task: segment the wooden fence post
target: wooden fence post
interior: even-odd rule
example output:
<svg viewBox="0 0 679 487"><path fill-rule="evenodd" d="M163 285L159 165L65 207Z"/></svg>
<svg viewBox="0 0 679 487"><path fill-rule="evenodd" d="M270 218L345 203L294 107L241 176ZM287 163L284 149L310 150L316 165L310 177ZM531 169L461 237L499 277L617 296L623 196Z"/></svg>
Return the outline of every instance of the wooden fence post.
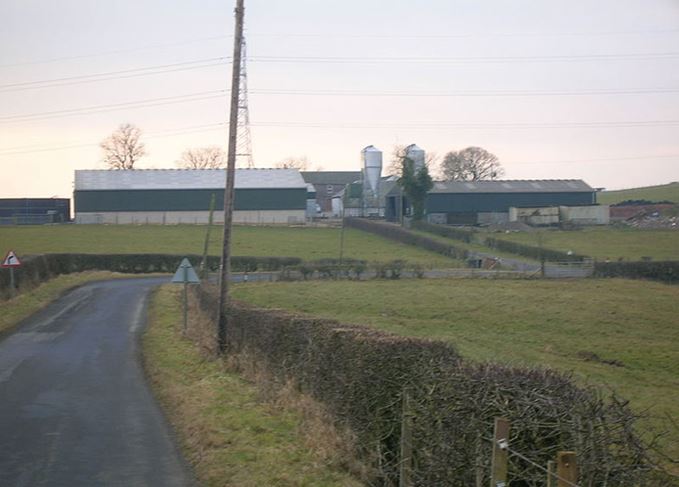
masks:
<svg viewBox="0 0 679 487"><path fill-rule="evenodd" d="M508 420L503 418L496 418L495 421L491 470L491 478L490 487L505 487L507 484L508 462L508 444L509 440L510 424Z"/></svg>
<svg viewBox="0 0 679 487"><path fill-rule="evenodd" d="M400 464L399 487L412 487L412 422L410 402L410 396L408 391L404 389L402 400L401 434L400 443Z"/></svg>
<svg viewBox="0 0 679 487"><path fill-rule="evenodd" d="M578 478L577 456L575 452L567 451L563 451L557 453L557 476L559 477L557 487L571 487L577 484Z"/></svg>
<svg viewBox="0 0 679 487"><path fill-rule="evenodd" d="M554 487L554 483L555 477L554 478L555 470L555 461L548 461L547 466L547 481L546 486L549 487Z"/></svg>

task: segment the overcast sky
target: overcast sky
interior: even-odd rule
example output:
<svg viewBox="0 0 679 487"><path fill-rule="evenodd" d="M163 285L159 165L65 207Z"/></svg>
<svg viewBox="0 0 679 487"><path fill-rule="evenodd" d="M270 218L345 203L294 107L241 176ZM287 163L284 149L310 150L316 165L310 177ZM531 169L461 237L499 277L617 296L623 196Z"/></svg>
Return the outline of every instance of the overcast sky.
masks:
<svg viewBox="0 0 679 487"><path fill-rule="evenodd" d="M360 170L360 149L372 143L388 154L394 144L416 144L438 154L476 144L498 155L506 170L506 179L547 179L582 178L593 186L613 189L679 181L679 2L675 0L485 0L373 1L245 0L252 137L256 167L270 167L289 156L304 156L324 170ZM173 168L184 148L226 144L227 97L230 65L220 59L231 55L234 1L155 0L103 2L92 0L0 0L0 164L3 176L0 197L70 197L74 170L103 168L98 143L124 121L143 129L149 154L138 168ZM100 73L114 73L103 77L81 78ZM80 109L96 107L85 115Z"/></svg>

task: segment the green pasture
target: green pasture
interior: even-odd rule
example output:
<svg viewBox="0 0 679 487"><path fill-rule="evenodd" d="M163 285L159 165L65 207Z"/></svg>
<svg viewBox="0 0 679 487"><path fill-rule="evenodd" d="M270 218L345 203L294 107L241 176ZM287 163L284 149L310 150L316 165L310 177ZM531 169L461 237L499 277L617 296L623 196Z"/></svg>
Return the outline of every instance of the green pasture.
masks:
<svg viewBox="0 0 679 487"><path fill-rule="evenodd" d="M621 258L628 260L637 261L645 257L650 257L654 260L679 260L679 230L653 230L629 228L599 227L590 227L580 230L539 230L532 232L519 232L497 235L501 239L536 246L540 246L540 238L545 248L566 252L570 250L577 254L586 255L601 260L617 260Z"/></svg>
<svg viewBox="0 0 679 487"><path fill-rule="evenodd" d="M176 226L92 225L61 225L49 226L0 227L0 252L13 249L20 255L47 253L144 253L202 254L207 226L184 225ZM243 256L280 256L299 257L305 260L314 260L326 258L338 258L340 254L341 230L337 228L305 227L262 227L238 226L234 228L233 254ZM345 229L343 257L381 262L400 259L430 267L460 267L461 263L447 257L354 229ZM218 256L221 252L222 226L215 226L212 231L209 253Z"/></svg>
<svg viewBox="0 0 679 487"><path fill-rule="evenodd" d="M567 281L539 280L401 280L403 281L252 283L235 286L234 293L237 298L264 307L279 308L366 325L402 335L449 341L467 358L485 361L495 361L519 365L544 366L572 372L581 384L594 384L616 390L640 411L648 409L655 418L670 416L679 424L679 312L679 287L643 281L594 279ZM679 443L669 449L679 455Z"/></svg>
<svg viewBox="0 0 679 487"><path fill-rule="evenodd" d="M630 189L613 191L606 191L602 192L597 195L597 201L601 204L613 204L628 200L668 201L679 204L679 182L674 182L664 185L634 188Z"/></svg>

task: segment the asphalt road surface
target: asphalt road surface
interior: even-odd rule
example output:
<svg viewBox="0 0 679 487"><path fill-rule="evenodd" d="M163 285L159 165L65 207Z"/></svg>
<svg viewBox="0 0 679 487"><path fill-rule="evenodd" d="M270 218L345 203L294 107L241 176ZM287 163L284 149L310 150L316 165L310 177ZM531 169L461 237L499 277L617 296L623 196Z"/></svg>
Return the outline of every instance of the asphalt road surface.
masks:
<svg viewBox="0 0 679 487"><path fill-rule="evenodd" d="M130 486L194 486L192 474L177 449L171 430L148 388L140 362L139 337L145 324L147 299L151 289L169 278L143 278L92 283L72 291L26 321L16 332L0 341L0 487L39 486Z"/></svg>

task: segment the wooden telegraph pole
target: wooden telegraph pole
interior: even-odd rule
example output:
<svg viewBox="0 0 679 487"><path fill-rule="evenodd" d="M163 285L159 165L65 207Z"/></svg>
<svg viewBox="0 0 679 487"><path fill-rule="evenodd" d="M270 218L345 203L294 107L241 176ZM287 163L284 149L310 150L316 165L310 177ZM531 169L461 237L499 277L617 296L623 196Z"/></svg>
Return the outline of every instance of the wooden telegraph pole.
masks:
<svg viewBox="0 0 679 487"><path fill-rule="evenodd" d="M240 73L243 38L244 6L244 0L237 0L235 11L235 24L234 45L232 61L232 78L229 127L226 180L224 202L223 248L220 267L218 325L217 336L219 353L223 353L226 347L227 317L229 306L229 286L231 251L231 239L233 215L235 169L237 137L238 108L240 81Z"/></svg>

